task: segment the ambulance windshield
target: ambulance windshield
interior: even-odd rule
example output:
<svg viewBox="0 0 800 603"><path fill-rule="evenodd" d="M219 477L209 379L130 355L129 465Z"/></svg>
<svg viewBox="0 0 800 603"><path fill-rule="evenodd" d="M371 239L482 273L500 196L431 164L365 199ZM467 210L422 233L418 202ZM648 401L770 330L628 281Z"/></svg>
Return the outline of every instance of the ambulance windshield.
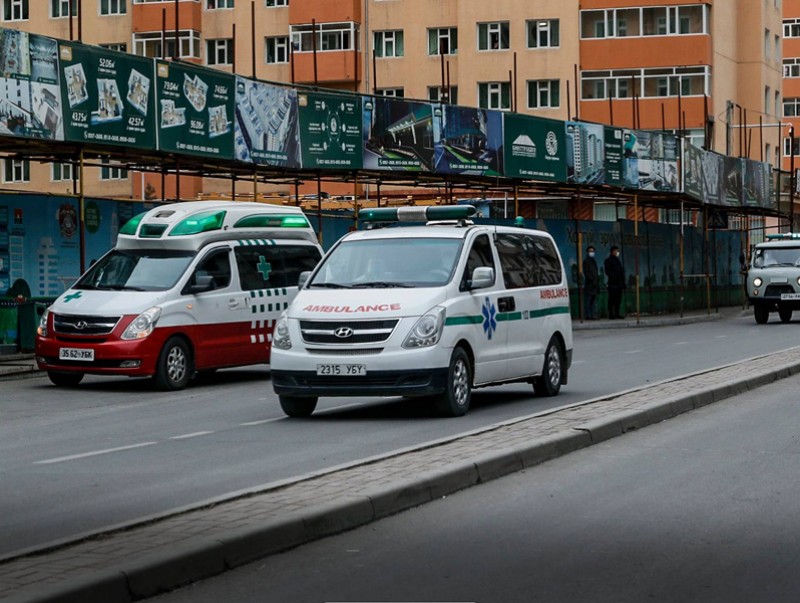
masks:
<svg viewBox="0 0 800 603"><path fill-rule="evenodd" d="M194 252L155 250L112 250L93 265L72 288L79 289L141 291L160 291L169 289L175 285L194 257Z"/></svg>
<svg viewBox="0 0 800 603"><path fill-rule="evenodd" d="M795 247L786 247L756 248L753 255L753 266L757 268L783 267L792 266L800 266L800 246Z"/></svg>
<svg viewBox="0 0 800 603"><path fill-rule="evenodd" d="M452 277L462 244L462 238L378 238L343 241L326 259L308 286L324 288L376 288L399 287L436 287L445 285Z"/></svg>

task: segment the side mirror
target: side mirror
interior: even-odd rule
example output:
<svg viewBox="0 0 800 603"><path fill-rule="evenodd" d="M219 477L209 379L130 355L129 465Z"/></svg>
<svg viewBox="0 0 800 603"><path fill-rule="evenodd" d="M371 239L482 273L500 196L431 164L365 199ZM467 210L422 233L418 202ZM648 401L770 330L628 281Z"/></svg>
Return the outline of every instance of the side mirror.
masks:
<svg viewBox="0 0 800 603"><path fill-rule="evenodd" d="M309 279L312 273L311 271L304 271L299 274L298 281L298 289L303 288Z"/></svg>
<svg viewBox="0 0 800 603"><path fill-rule="evenodd" d="M474 269L472 276L468 284L468 288L471 290L486 288L492 286L495 281L495 272L493 268L489 267L479 267Z"/></svg>
<svg viewBox="0 0 800 603"><path fill-rule="evenodd" d="M206 292L215 289L214 277L210 275L203 275L197 274L194 278L194 283L189 286L189 294L196 294Z"/></svg>

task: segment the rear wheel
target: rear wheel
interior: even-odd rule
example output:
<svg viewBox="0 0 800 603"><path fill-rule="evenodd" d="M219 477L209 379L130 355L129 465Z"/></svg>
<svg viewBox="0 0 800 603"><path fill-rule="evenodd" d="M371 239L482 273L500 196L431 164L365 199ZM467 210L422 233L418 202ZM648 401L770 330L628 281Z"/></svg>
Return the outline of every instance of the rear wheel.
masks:
<svg viewBox="0 0 800 603"><path fill-rule="evenodd" d="M780 319L784 323L789 323L792 317L793 311L791 308L783 307L779 307L778 312Z"/></svg>
<svg viewBox="0 0 800 603"><path fill-rule="evenodd" d="M318 402L318 397L300 397L286 396L280 395L279 400L282 409L285 414L290 417L307 417L311 415L315 409Z"/></svg>
<svg viewBox="0 0 800 603"><path fill-rule="evenodd" d="M171 391L179 390L186 387L193 373L191 353L188 345L185 340L179 337L173 337L168 339L161 351L157 364L154 380L160 389Z"/></svg>
<svg viewBox="0 0 800 603"><path fill-rule="evenodd" d="M78 385L82 380L85 374L74 372L67 372L47 371L48 377L53 384L57 386L68 387L73 387Z"/></svg>
<svg viewBox="0 0 800 603"><path fill-rule="evenodd" d="M471 399L472 369L469 357L463 348L457 346L453 352L448 370L446 390L435 398L436 409L441 415L453 417L462 416L468 411Z"/></svg>
<svg viewBox="0 0 800 603"><path fill-rule="evenodd" d="M561 387L563 366L563 355L560 344L556 338L552 338L546 348L542 374L534 379L533 384L534 391L538 396L547 397L556 396L559 392Z"/></svg>
<svg viewBox="0 0 800 603"><path fill-rule="evenodd" d="M755 304L754 307L754 315L755 321L759 324L764 324L768 322L769 316L769 309L765 305L761 304Z"/></svg>

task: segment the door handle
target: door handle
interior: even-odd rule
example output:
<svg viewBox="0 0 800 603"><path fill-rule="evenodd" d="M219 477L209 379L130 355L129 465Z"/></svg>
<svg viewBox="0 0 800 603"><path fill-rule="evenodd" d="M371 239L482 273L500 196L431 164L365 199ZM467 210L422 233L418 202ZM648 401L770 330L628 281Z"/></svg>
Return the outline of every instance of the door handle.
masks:
<svg viewBox="0 0 800 603"><path fill-rule="evenodd" d="M510 312L515 310L515 299L512 295L507 297L502 297L498 298L498 310L501 312Z"/></svg>
<svg viewBox="0 0 800 603"><path fill-rule="evenodd" d="M235 309L239 307L239 300L235 298L232 298L228 300L228 305L229 309Z"/></svg>

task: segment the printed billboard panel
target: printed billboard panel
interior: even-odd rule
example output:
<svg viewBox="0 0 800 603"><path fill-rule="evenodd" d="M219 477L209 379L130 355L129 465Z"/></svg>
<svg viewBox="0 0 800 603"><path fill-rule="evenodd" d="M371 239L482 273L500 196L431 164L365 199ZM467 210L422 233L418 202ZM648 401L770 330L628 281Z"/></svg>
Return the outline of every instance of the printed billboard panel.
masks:
<svg viewBox="0 0 800 603"><path fill-rule="evenodd" d="M363 115L364 148L363 153L363 168L372 170L429 171L433 170L434 147L433 104L383 97L376 97L365 100Z"/></svg>
<svg viewBox="0 0 800 603"><path fill-rule="evenodd" d="M59 42L59 51L62 100L65 113L65 140L79 142L91 142L151 149L155 147L153 65L150 59L69 42Z"/></svg>
<svg viewBox="0 0 800 603"><path fill-rule="evenodd" d="M605 184L618 187L623 187L624 183L623 142L624 130L620 128L608 127L604 127L604 167L605 173L604 180Z"/></svg>
<svg viewBox="0 0 800 603"><path fill-rule="evenodd" d="M503 112L451 105L443 105L438 138L435 143L434 165L437 173L481 176L501 176L503 172Z"/></svg>
<svg viewBox="0 0 800 603"><path fill-rule="evenodd" d="M567 151L567 182L577 184L599 185L605 182L605 134L603 125L578 122L565 122L565 127Z"/></svg>
<svg viewBox="0 0 800 603"><path fill-rule="evenodd" d="M638 173L638 183L635 187L641 190L650 190L674 192L678 190L678 172L677 157L678 141L676 137L659 132L642 131L629 132L637 138L636 149L636 169ZM631 176L634 168L630 168Z"/></svg>
<svg viewBox="0 0 800 603"><path fill-rule="evenodd" d="M705 151L701 156L702 167L701 172L703 183L703 198L706 203L720 205L725 195L722 185L722 181L724 172L724 156L713 152Z"/></svg>
<svg viewBox="0 0 800 603"><path fill-rule="evenodd" d="M232 160L234 155L234 128L233 124L235 81L234 75L181 63L156 61L156 69L158 146L161 151L177 152Z"/></svg>
<svg viewBox="0 0 800 603"><path fill-rule="evenodd" d="M63 115L59 82L57 43L55 39L15 30L0 29L0 135L15 136L52 140L64 140Z"/></svg>
<svg viewBox="0 0 800 603"><path fill-rule="evenodd" d="M725 156L723 160L723 174L720 185L720 195L719 204L727 206L742 206L743 184L744 160L740 158Z"/></svg>
<svg viewBox="0 0 800 603"><path fill-rule="evenodd" d="M771 174L770 173L770 166L768 163L747 159L745 159L742 166L744 170L743 187L743 193L742 198L744 206L768 208L771 207L771 200L769 195Z"/></svg>
<svg viewBox="0 0 800 603"><path fill-rule="evenodd" d="M566 182L567 174L567 147L565 130L561 121L507 113L504 117L504 174L509 177L561 182Z"/></svg>
<svg viewBox="0 0 800 603"><path fill-rule="evenodd" d="M301 166L297 95L296 89L237 77L236 82L235 115L235 159L260 164L294 168Z"/></svg>
<svg viewBox="0 0 800 603"><path fill-rule="evenodd" d="M703 177L702 173L703 163L703 155L705 151L687 142L685 148L683 166L683 187L685 194L699 201L706 202L703 191Z"/></svg>
<svg viewBox="0 0 800 603"><path fill-rule="evenodd" d="M362 135L362 97L314 92L300 92L298 96L302 164L304 168L339 169L360 169L362 165L363 140Z"/></svg>

